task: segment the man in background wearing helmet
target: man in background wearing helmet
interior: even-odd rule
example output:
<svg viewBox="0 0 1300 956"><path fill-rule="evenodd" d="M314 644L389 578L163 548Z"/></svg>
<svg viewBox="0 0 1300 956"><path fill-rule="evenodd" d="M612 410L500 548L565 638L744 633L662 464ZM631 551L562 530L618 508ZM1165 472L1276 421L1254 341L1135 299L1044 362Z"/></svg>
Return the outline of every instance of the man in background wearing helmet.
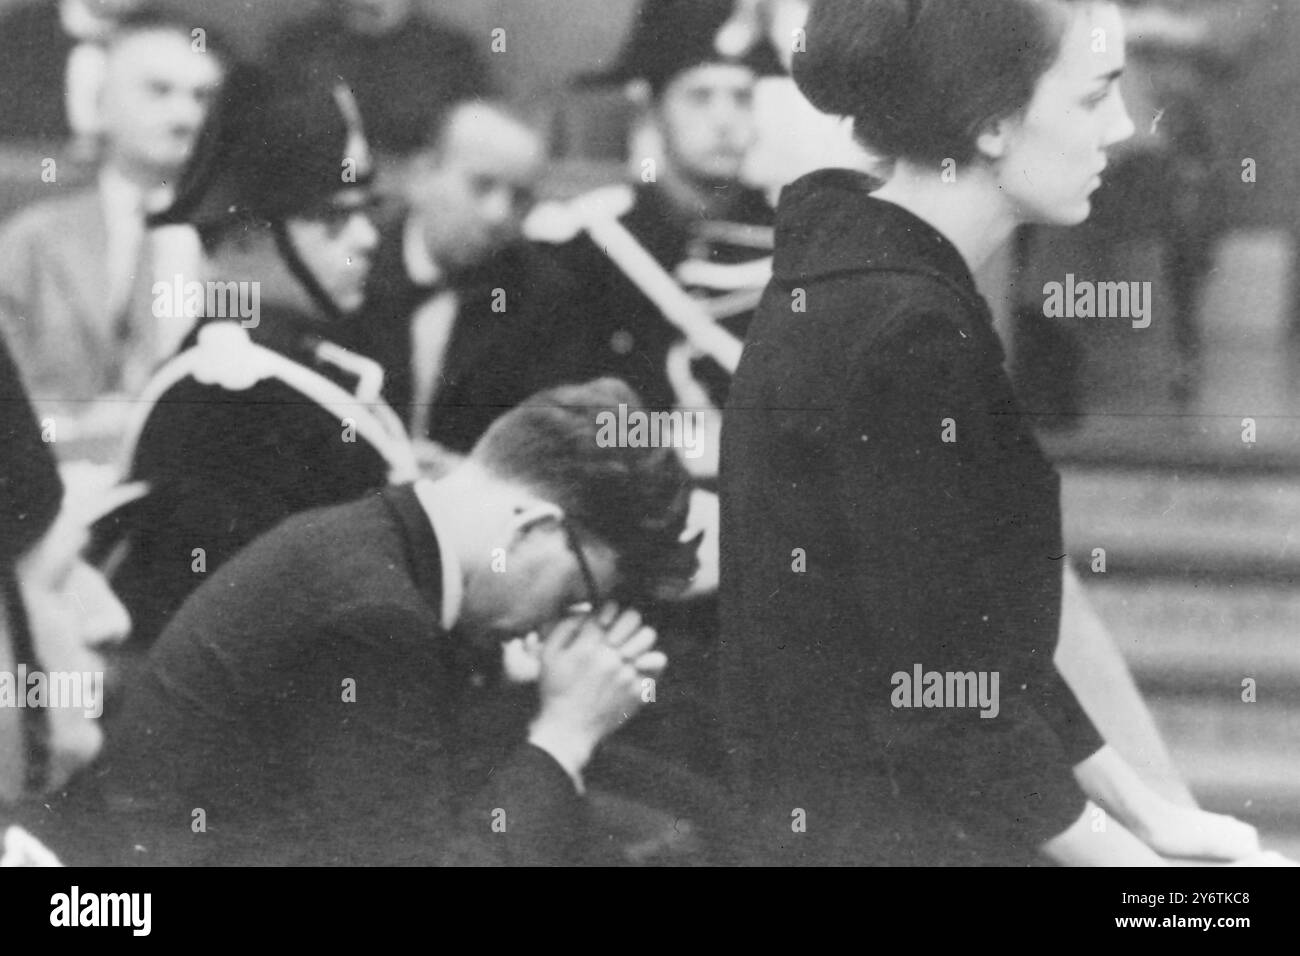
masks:
<svg viewBox="0 0 1300 956"><path fill-rule="evenodd" d="M734 53L718 48L719 31L732 17L732 0L644 0L618 62L608 71L583 78L584 85L623 85L644 110L630 149L630 164L637 182L601 193L607 210L680 285L705 300L708 311L734 334L742 334L769 272L754 280L752 266L770 254L772 211L762 192L741 181L741 173L757 136L752 99L758 77L783 71L775 53L765 41ZM613 262L599 243L581 236L554 247L556 263L573 279L573 288L554 293L557 353L545 369L549 380L580 380L596 374L611 374L627 380L653 407L698 406L704 397L697 383L713 391L714 405L725 391L725 375L711 363L692 369L704 381L696 383L668 366L685 353L685 338L642 290L624 266ZM529 224L536 236L549 239L543 206Z"/></svg>
<svg viewBox="0 0 1300 956"><path fill-rule="evenodd" d="M161 369L146 392L133 450L131 477L149 482L153 491L135 512L106 532L118 548L115 583L137 622L133 644L146 648L187 595L237 551L282 519L308 508L346 501L387 482L415 478L415 469L400 422L378 397L383 375L377 364L338 345L361 299L378 236L370 218L372 165L358 110L345 83L307 88L274 87L263 75L248 74L233 82L201 140L200 154L183 179L175 205L158 220L196 225L209 258L206 282L179 275L171 287L155 286L155 309L198 314L198 327L176 358Z"/></svg>

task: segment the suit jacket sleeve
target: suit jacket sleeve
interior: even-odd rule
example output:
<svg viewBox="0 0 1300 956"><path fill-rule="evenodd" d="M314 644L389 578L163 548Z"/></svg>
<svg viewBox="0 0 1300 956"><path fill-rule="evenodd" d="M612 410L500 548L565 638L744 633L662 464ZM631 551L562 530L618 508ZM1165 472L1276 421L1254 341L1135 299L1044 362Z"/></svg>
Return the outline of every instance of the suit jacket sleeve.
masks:
<svg viewBox="0 0 1300 956"><path fill-rule="evenodd" d="M393 653L404 643L448 640L445 634L419 633L420 623L407 612L377 606L344 615L322 640L339 665L320 671L324 694L338 717L325 722L315 739L310 781L319 810L320 838L340 862L385 865L555 865L575 862L586 809L567 774L551 756L521 739L513 747L506 742L495 750L506 756L479 773L465 749L473 744L461 738L448 677L424 666L404 666L410 655ZM339 702L342 677L354 679L355 701ZM395 768L395 772L377 781L367 767Z"/></svg>
<svg viewBox="0 0 1300 956"><path fill-rule="evenodd" d="M1028 849L1066 829L1082 812L1085 801L1070 772L1075 759L1050 719L1064 686L1052 663L1059 618L1059 589L1041 588L1025 569L1058 556L1035 553L1049 548L1050 534L1036 539L1032 496L1021 502L1020 486L1033 478L1008 472L1024 463L1005 460L997 418L989 413L987 369L972 357L976 341L940 316L913 315L861 353L839 427L835 467L841 511L850 520L853 540L866 545L853 560L853 575L863 608L884 640L878 654L896 695L902 692L892 675L922 672L981 672L999 677L997 716L980 717L981 707L919 707L879 706L875 720L896 773L905 785L924 789L924 800L981 834ZM1059 563L1049 567L1059 581Z"/></svg>

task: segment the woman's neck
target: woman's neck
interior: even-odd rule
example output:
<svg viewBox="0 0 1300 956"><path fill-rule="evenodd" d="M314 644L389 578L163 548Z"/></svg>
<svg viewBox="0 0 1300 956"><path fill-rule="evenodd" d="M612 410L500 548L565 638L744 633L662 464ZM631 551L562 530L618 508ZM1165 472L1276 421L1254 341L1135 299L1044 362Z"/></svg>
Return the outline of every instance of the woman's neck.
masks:
<svg viewBox="0 0 1300 956"><path fill-rule="evenodd" d="M992 180L983 170L971 167L955 170L955 181L945 181L942 169L901 161L896 163L886 184L874 193L876 197L896 204L930 224L953 244L962 256L972 273L977 273L1011 236L1019 222Z"/></svg>

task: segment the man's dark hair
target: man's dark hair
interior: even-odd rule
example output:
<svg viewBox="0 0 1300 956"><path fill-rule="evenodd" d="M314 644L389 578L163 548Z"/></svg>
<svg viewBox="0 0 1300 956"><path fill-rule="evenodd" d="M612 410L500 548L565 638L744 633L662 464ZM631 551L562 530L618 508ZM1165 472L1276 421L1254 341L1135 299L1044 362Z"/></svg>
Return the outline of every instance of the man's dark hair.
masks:
<svg viewBox="0 0 1300 956"><path fill-rule="evenodd" d="M619 379L605 378L580 385L566 386L539 392L497 420L472 450L470 459L500 478L524 485L565 510L566 518L616 551L621 580L619 597L629 600L666 595L685 586L695 572L698 540L682 541L689 506L691 480L673 448L664 447L602 447L598 441L601 412L617 413L620 404L635 410L643 405L637 393Z"/></svg>

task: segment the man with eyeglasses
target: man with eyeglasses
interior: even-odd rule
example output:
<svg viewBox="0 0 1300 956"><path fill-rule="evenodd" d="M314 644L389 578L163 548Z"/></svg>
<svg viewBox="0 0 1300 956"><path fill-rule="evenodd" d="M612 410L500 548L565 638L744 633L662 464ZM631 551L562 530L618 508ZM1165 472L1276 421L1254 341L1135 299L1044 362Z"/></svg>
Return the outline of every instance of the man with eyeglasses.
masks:
<svg viewBox="0 0 1300 956"><path fill-rule="evenodd" d="M144 395L131 441L131 477L151 484L150 496L100 535L105 548L115 550L114 582L137 623L131 644L138 651L150 645L188 594L252 539L296 511L345 501L392 481L412 481L418 474L401 422L379 397L383 374L378 364L342 346L361 301L378 236L371 219L373 165L358 109L345 82L302 89L273 84L261 74L246 72L232 77L201 140L201 149L180 183L176 201L154 224L189 223L197 228L207 254L206 273L155 286L155 306L186 322L197 312L197 327L176 357L158 371Z"/></svg>
<svg viewBox="0 0 1300 956"><path fill-rule="evenodd" d="M359 501L297 515L257 541L190 597L157 642L101 763L63 800L38 809L30 827L68 864L231 865L571 864L592 861L583 775L598 746L652 698L645 690L667 664L653 632L630 607L681 590L695 572L697 543L686 531L691 481L671 448L604 448L596 441L598 409L641 402L625 384L608 379L539 393L497 420L461 465L444 478L391 487Z"/></svg>

